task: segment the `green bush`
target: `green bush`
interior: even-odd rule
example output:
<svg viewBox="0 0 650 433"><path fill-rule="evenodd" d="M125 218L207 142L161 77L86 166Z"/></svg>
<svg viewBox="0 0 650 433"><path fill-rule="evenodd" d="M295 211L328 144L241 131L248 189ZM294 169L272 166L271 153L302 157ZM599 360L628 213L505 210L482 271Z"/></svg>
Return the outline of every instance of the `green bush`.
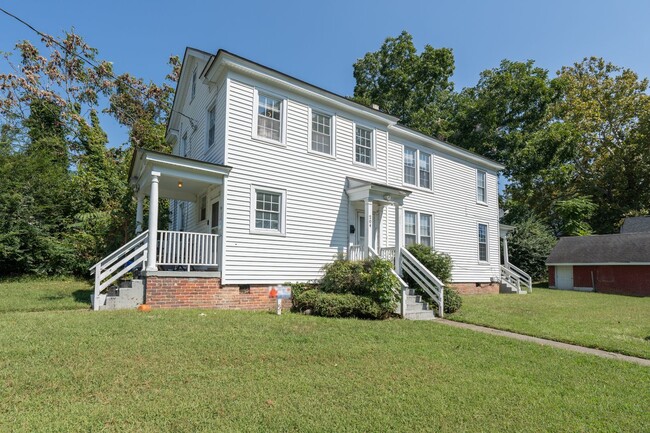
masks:
<svg viewBox="0 0 650 433"><path fill-rule="evenodd" d="M320 283L320 290L326 293L351 294L366 297L380 304L381 308L393 311L396 305L396 298L393 290L399 291L400 287L398 279L392 272L392 264L385 260L375 258L358 261L350 261L339 258L333 262L324 266L324 275Z"/></svg>
<svg viewBox="0 0 650 433"><path fill-rule="evenodd" d="M293 305L295 310L302 312L309 310L314 314L319 316L343 318L348 317L354 317L368 319L382 319L391 315L392 311L384 308L378 303L367 297L352 294L328 293L323 292L317 289L299 291L293 294Z"/></svg>
<svg viewBox="0 0 650 433"><path fill-rule="evenodd" d="M461 308L462 304L462 299L456 289L450 286L445 286L443 296L444 313L449 314L453 313L457 311Z"/></svg>

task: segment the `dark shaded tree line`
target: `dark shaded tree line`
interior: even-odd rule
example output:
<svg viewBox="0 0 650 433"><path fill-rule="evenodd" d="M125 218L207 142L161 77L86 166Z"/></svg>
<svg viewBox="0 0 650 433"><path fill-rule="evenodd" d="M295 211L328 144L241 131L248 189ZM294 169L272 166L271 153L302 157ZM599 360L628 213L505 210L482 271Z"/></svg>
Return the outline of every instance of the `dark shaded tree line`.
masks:
<svg viewBox="0 0 650 433"><path fill-rule="evenodd" d="M164 130L179 65L178 57L170 58L171 72L162 86L146 82L129 74L114 75L111 64L98 58L98 51L86 44L80 36L70 32L59 38L44 36L38 45L27 41L18 42L13 52L3 54L10 73L0 74L0 178L4 181L0 193L0 275L33 274L88 274L88 268L106 253L123 243L133 232L135 205L126 180L133 145L167 152ZM99 111L110 114L129 129L129 143L108 147L108 138L100 123Z"/></svg>

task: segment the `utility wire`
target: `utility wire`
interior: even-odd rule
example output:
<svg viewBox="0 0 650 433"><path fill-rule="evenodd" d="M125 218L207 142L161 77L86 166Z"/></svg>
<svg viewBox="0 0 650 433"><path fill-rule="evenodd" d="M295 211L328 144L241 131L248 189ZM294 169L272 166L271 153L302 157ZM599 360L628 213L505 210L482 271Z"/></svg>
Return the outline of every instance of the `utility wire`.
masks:
<svg viewBox="0 0 650 433"><path fill-rule="evenodd" d="M84 56L75 52L71 51L52 36L49 35L42 32L24 20L17 16L0 7L0 11L24 25L43 38L53 43L69 54L83 61L98 70L99 66L96 63ZM168 108L171 112L175 112L188 119L193 127L196 120L179 111L169 107L167 103L164 108ZM149 96L143 90L132 85L127 81L122 82L133 90L148 98ZM108 71L108 75L115 80L119 79L112 71ZM130 114L123 111L123 113L130 117L133 122L137 121Z"/></svg>

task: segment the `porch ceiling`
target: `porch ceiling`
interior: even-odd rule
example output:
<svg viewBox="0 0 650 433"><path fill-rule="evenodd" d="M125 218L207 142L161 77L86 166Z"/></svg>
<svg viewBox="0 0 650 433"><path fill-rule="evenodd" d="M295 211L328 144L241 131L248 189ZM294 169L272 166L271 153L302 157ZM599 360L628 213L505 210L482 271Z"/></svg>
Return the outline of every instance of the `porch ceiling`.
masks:
<svg viewBox="0 0 650 433"><path fill-rule="evenodd" d="M145 195L149 195L153 174L159 174L159 197L190 201L194 201L209 186L223 184L223 179L228 176L231 167L153 151L137 148L134 154L129 173L129 182L136 192Z"/></svg>
<svg viewBox="0 0 650 433"><path fill-rule="evenodd" d="M386 185L348 177L346 191L351 201L368 200L375 202L379 202L388 204L395 203L402 205L404 198L411 194L411 191Z"/></svg>

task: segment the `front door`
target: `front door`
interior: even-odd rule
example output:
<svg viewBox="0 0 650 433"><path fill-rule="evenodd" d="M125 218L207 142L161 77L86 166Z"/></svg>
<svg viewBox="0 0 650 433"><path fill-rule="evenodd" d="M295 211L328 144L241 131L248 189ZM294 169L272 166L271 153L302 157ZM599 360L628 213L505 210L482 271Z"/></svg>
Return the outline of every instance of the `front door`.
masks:
<svg viewBox="0 0 650 433"><path fill-rule="evenodd" d="M366 223L365 214L362 210L357 212L356 224L357 228L356 233L356 245L361 245L361 246L365 245L365 239Z"/></svg>
<svg viewBox="0 0 650 433"><path fill-rule="evenodd" d="M220 203L218 199L211 202L210 213L210 233L215 234L220 234L220 228L219 207Z"/></svg>

